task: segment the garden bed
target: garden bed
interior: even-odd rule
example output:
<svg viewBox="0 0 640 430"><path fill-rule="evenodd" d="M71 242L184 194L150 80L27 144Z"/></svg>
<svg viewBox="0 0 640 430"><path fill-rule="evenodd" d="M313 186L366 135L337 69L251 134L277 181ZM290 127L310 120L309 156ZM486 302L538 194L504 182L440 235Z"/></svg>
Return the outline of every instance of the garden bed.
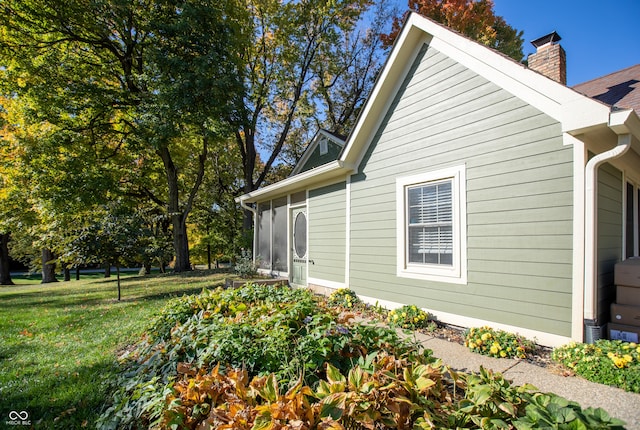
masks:
<svg viewBox="0 0 640 430"><path fill-rule="evenodd" d="M556 395L538 393L530 386L514 387L500 375L484 369L478 374L456 373L416 342L399 336L395 328L420 325L419 329L455 342L462 338L460 330L428 321L425 313L414 306L384 314L380 308L378 314L394 321L393 327L353 318L358 304L351 291L324 300L305 290L251 284L241 288L221 289L178 299L169 303L148 329L146 337L126 354L126 370L117 385L112 404L99 421L98 428L200 428L251 429L282 428L303 430L359 428L429 428L526 427L536 424L555 425L561 421L580 428L598 426L620 428L621 423L599 410L585 409ZM375 309L367 309L360 315L375 315Z"/></svg>

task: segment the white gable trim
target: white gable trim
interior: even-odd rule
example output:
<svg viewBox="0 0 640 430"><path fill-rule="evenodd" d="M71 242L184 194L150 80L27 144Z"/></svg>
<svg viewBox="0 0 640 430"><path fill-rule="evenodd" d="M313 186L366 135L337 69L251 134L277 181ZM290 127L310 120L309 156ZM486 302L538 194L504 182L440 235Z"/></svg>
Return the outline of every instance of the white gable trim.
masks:
<svg viewBox="0 0 640 430"><path fill-rule="evenodd" d="M529 69L518 63L487 47L471 40L445 27L415 13L411 13L406 22L358 120L343 152L341 159L358 166L400 87L423 45L427 44L548 115L561 123L563 131L576 135L590 128L608 124L610 109L609 107Z"/></svg>
<svg viewBox="0 0 640 430"><path fill-rule="evenodd" d="M317 134L308 146L301 157L296 164L294 168L291 173L291 176L298 174L300 171L310 158L313 153L318 146L321 140L324 138L336 144L341 147L344 147L345 142L323 129L320 129Z"/></svg>

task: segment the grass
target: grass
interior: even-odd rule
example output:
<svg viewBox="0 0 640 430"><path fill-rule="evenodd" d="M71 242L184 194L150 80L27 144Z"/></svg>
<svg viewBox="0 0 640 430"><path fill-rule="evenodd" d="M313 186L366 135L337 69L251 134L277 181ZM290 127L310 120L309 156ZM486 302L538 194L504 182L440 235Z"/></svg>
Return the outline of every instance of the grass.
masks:
<svg viewBox="0 0 640 430"><path fill-rule="evenodd" d="M200 292L205 287L213 287L222 284L225 275L202 271L177 275L155 275L144 277L131 274L122 278L122 301L118 302L115 276L104 278L100 275L83 277L80 281L62 282L42 285L19 279L16 286L0 287L0 426L4 425L11 411L27 411L32 425L38 428L93 428L103 406L109 399L109 383L115 380L120 369L116 359L118 350L138 339L149 320L171 297Z"/></svg>

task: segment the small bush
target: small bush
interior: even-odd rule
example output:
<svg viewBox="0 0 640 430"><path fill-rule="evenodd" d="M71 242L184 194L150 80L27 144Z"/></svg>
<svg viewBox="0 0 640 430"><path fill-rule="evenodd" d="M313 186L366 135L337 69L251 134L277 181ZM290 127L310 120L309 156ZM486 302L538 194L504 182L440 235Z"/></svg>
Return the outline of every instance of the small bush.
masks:
<svg viewBox="0 0 640 430"><path fill-rule="evenodd" d="M414 305L405 305L400 308L390 311L387 316L386 320L389 325L408 329L427 328L430 324L430 315L426 312Z"/></svg>
<svg viewBox="0 0 640 430"><path fill-rule="evenodd" d="M514 334L500 330L495 330L487 326L479 328L470 328L467 332L465 338L465 345L473 352L498 358L525 358L535 350L535 344L520 335Z"/></svg>
<svg viewBox="0 0 640 430"><path fill-rule="evenodd" d="M355 292L347 288L342 288L335 291L331 294L327 300L327 303L331 306L335 306L347 308L352 308L356 305L361 304L362 302Z"/></svg>
<svg viewBox="0 0 640 430"><path fill-rule="evenodd" d="M615 386L631 392L640 393L640 346L635 343L629 343L616 340L598 340L594 344L572 343L555 349L552 354L553 360L571 369L581 376L593 382Z"/></svg>
<svg viewBox="0 0 640 430"><path fill-rule="evenodd" d="M253 260L251 251L247 250L242 250L241 255L236 258L236 263L234 267L236 274L245 279L257 275L257 266Z"/></svg>

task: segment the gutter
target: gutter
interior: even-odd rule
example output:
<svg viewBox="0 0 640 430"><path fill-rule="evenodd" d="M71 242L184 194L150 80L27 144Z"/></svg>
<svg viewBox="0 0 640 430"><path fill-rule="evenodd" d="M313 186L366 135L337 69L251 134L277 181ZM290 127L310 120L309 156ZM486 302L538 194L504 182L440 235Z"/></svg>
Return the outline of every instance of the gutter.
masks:
<svg viewBox="0 0 640 430"><path fill-rule="evenodd" d="M590 327L601 325L597 322L598 313L597 306L598 302L597 289L598 266L597 255L597 194L598 168L606 162L621 157L631 148L632 134L637 125L632 123L637 122L638 118L633 110L610 112L608 127L618 135L618 142L616 147L597 155L587 162L585 174L585 236L584 287L584 303L583 314L585 326Z"/></svg>
<svg viewBox="0 0 640 430"><path fill-rule="evenodd" d="M243 199L239 197L235 199L237 203L238 202L239 202L242 208L251 212L255 215L257 214L257 209L252 207L248 205L247 204L244 199Z"/></svg>

